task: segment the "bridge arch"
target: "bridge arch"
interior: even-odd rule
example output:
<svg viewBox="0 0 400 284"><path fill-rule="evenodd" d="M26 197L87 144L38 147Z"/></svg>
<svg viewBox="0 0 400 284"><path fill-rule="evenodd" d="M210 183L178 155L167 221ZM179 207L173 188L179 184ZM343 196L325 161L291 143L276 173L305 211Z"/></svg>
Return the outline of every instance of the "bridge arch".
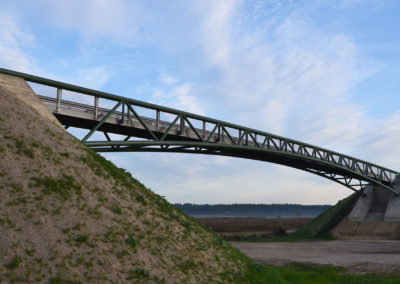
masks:
<svg viewBox="0 0 400 284"><path fill-rule="evenodd" d="M288 152L279 152L267 149L262 149L254 147L236 147L233 145L225 145L176 141L166 141L162 142L150 141L95 141L93 142L86 142L87 145L97 152L157 152L197 154L216 155L248 159L278 164L302 170L328 179L347 187L356 192L361 193L362 189L368 184L376 184L387 189L388 185L370 178L350 169L348 169L320 160L310 157L303 157L301 159L295 154Z"/></svg>

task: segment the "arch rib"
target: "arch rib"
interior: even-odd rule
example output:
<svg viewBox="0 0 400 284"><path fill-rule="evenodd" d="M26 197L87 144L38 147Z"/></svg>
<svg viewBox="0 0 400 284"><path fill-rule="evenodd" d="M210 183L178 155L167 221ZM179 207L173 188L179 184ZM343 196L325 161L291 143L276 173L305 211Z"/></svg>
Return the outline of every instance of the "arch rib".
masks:
<svg viewBox="0 0 400 284"><path fill-rule="evenodd" d="M282 162L275 162L277 163L312 173L336 182L358 193L362 193L362 189L369 183L377 185L398 196L400 194L389 184L384 184L370 177L364 176L357 172L340 166L336 166L336 171L332 168L332 164L327 161L323 161L313 158L309 158L310 162L303 165L296 163L297 156L291 153L275 151L253 147L240 147L232 145L225 145L194 142L166 141L115 141L111 142L107 141L98 141L94 142L86 142L86 145L98 152L166 152L185 153L208 154L244 158L269 162L271 158L267 154L275 156L289 158ZM331 168L330 172L323 170L325 167ZM310 168L308 164L314 164L315 168ZM359 184L352 184L352 180L356 180ZM256 155L262 152L267 156ZM253 155L247 154L243 152L253 152ZM119 146L119 148L113 148L113 146Z"/></svg>

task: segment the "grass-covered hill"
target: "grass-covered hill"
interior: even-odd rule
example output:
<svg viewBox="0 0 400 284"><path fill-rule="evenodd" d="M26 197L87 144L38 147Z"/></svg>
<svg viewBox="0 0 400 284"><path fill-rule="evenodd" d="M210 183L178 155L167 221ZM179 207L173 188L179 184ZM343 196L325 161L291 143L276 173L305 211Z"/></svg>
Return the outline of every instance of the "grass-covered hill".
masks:
<svg viewBox="0 0 400 284"><path fill-rule="evenodd" d="M81 283L231 283L240 282L247 269L246 259L242 257L225 242L148 189L129 174L86 147L55 123L16 96L9 89L0 88L0 282Z"/></svg>

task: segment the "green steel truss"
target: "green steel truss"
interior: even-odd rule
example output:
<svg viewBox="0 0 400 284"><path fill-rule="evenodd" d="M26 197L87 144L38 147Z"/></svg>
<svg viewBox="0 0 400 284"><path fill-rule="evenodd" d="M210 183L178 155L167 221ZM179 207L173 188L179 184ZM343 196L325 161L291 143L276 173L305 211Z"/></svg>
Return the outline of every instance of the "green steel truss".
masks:
<svg viewBox="0 0 400 284"><path fill-rule="evenodd" d="M202 154L229 156L264 161L288 166L312 173L336 182L360 193L367 184L375 184L397 195L400 195L393 187L395 180L400 173L372 163L305 143L261 131L190 113L115 95L22 73L0 68L0 73L20 77L27 81L57 88L57 98L38 96L42 100L66 128L71 126L90 130L82 140L86 145L99 152L164 152ZM79 93L93 97L93 105L83 104L62 99L62 90ZM113 102L113 107L106 108L99 105L99 99L104 99ZM105 140L91 140L93 133L103 132ZM153 112L154 117L139 115L144 110L148 113ZM118 134L119 139L115 139L113 134Z"/></svg>

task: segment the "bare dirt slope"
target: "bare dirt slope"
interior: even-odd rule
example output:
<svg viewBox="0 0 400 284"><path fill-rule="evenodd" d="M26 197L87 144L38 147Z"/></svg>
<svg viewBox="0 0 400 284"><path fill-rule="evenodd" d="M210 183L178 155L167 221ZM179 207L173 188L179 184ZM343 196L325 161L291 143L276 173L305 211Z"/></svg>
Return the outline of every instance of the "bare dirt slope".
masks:
<svg viewBox="0 0 400 284"><path fill-rule="evenodd" d="M70 283L231 283L233 275L240 275L245 267L241 261L232 261L230 246L177 210L163 199L150 191L128 174L93 152L63 130L52 118L40 115L36 109L23 102L0 82L0 283L10 283L14 281L33 283L63 283L68 280L77 280ZM21 85L22 91L29 93L29 89Z"/></svg>
<svg viewBox="0 0 400 284"><path fill-rule="evenodd" d="M283 242L273 243L246 243L240 242L232 243L233 246L237 248L245 254L262 264L282 266L292 262L299 262L316 264L341 266L350 269L351 271L363 273L368 272L400 273L400 245L399 241L382 240L336 240L334 241L306 241L287 243Z"/></svg>

